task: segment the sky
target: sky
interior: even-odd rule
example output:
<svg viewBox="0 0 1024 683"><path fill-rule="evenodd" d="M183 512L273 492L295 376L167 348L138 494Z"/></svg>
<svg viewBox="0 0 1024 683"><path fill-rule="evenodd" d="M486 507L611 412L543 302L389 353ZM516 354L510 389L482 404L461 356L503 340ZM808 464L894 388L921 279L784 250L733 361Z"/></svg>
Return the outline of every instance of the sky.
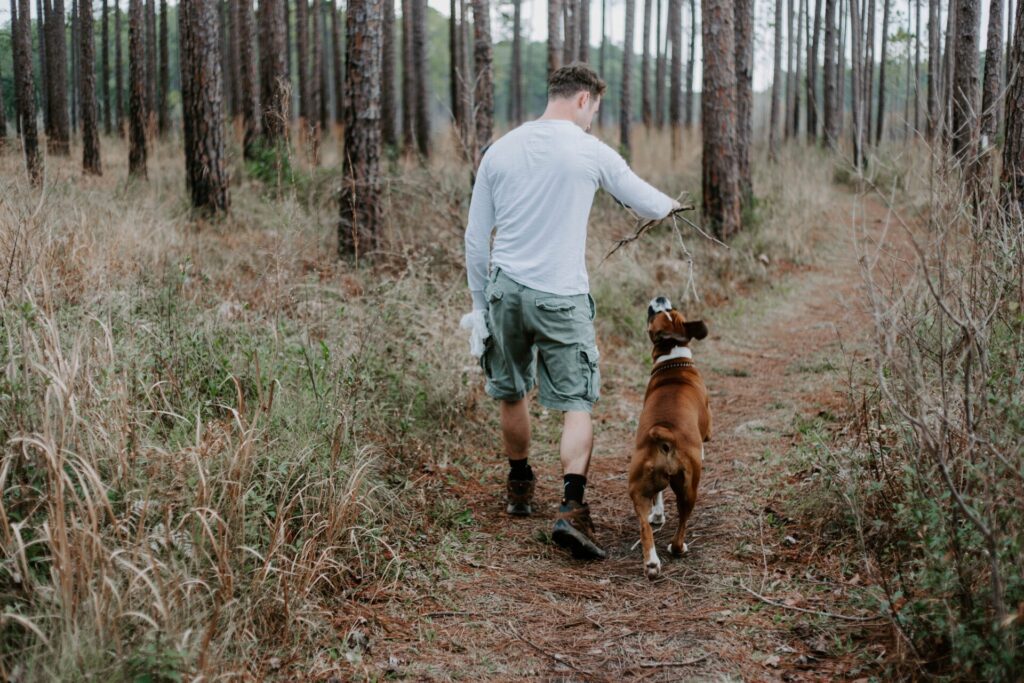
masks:
<svg viewBox="0 0 1024 683"><path fill-rule="evenodd" d="M774 35L774 1L755 0L754 54L754 89L760 91L771 87L772 45ZM523 0L522 10L524 35L532 40L547 40L547 0ZM621 45L624 39L625 15L625 0L607 0L609 42ZM904 27L908 13L913 11L912 0L892 0L892 14L890 21ZM598 46L601 40L601 4L594 0L591 11L591 45ZM639 55L641 49L643 18L643 1L636 0L635 49ZM988 18L988 0L980 0L982 7L979 41L981 50L985 49ZM922 58L927 54L927 0L920 0L922 24ZM876 0L878 16L876 20L876 55L880 53L882 8L882 0ZM446 17L449 13L449 0L428 0L429 6ZM696 54L695 88L699 90L701 70L700 59L701 42L698 34ZM684 41L689 33L689 2L683 1L683 27ZM9 22L9 5L0 1L0 26ZM995 0L1003 3L1004 27L1004 41L1008 22L1007 0ZM496 31L498 10L492 0L492 29ZM93 0L95 11L99 11L99 0ZM663 12L667 10L667 0L661 0L664 5ZM813 12L814 0L807 0ZM652 21L652 44L655 32ZM890 35L898 29L894 26L890 31ZM65 5L70 7L70 0L65 0ZM496 35L494 40L501 40L502 36ZM126 0L119 0L126 7ZM510 2L503 7L511 8Z"/></svg>

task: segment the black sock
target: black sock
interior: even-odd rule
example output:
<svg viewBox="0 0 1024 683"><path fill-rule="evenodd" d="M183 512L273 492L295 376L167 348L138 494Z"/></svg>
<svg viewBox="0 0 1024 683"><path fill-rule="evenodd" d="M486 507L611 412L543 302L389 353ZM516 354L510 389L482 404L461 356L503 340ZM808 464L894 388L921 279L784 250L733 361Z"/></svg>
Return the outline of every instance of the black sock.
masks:
<svg viewBox="0 0 1024 683"><path fill-rule="evenodd" d="M527 480L532 480L534 476L527 458L519 459L513 459L509 459L510 468L509 479L522 481Z"/></svg>
<svg viewBox="0 0 1024 683"><path fill-rule="evenodd" d="M566 502L573 500L582 504L586 483L586 478L584 475L572 474L566 474L563 478L563 497Z"/></svg>

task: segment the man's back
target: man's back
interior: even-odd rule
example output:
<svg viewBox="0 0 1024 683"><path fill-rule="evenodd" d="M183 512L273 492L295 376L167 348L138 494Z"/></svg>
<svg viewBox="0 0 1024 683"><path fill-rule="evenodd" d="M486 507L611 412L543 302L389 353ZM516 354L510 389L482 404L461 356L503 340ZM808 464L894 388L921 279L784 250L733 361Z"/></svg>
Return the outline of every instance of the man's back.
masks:
<svg viewBox="0 0 1024 683"><path fill-rule="evenodd" d="M471 290L481 290L487 274L487 250L491 228L497 229L490 257L492 267L500 267L512 280L535 289L567 296L590 292L585 261L587 223L595 191L601 186L646 217L664 217L672 208L672 200L637 177L616 152L569 120L528 121L496 141L484 155L474 189L466 237L467 260Z"/></svg>

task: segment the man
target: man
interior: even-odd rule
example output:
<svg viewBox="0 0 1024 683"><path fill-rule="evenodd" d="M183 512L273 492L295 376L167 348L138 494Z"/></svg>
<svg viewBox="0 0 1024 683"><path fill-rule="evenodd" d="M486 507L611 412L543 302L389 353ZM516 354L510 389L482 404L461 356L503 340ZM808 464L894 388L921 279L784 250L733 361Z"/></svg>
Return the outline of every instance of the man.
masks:
<svg viewBox="0 0 1024 683"><path fill-rule="evenodd" d="M591 297L585 260L588 217L596 190L601 187L645 218L663 218L680 205L636 176L621 156L588 132L607 86L587 64L571 64L552 72L548 84L548 102L544 114L504 135L485 152L474 184L465 239L467 269L475 316L485 317L488 332L481 359L488 395L500 401L503 446L510 465L507 487L507 513L516 516L530 515L535 481L528 459L530 428L527 395L539 378L539 402L549 409L565 412L560 451L563 474L563 498L551 539L580 558L599 559L607 555L596 542L588 505L583 500L593 441L591 409L599 394L598 353L593 325L596 309Z"/></svg>

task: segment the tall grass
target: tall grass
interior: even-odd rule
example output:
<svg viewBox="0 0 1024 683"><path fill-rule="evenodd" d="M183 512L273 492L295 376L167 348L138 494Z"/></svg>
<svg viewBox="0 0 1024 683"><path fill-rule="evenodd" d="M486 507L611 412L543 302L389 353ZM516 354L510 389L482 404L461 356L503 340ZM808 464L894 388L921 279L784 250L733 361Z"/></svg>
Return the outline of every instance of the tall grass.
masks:
<svg viewBox="0 0 1024 683"><path fill-rule="evenodd" d="M126 149L120 141L104 140L105 177L81 178L74 160L47 159L47 182L39 193L27 187L17 155L0 156L0 327L0 445L0 677L22 680L84 678L179 680L184 676L303 677L331 669L340 648L337 614L366 587L398 581L428 503L406 494L413 473L494 450L493 412L456 322L469 303L462 260L462 234L469 193L469 171L443 143L429 164L393 160L386 187L384 246L371 262L357 267L335 260L336 150L323 146L324 168L312 169L297 152L288 175L265 184L233 154L233 215L216 223L193 222L187 209L179 146L174 140L154 144L147 183L126 182ZM820 158L793 151L783 169L760 174L755 226L727 251L680 227L694 261L697 308L706 308L773 277L765 262L808 261L814 249L808 239L833 195L815 168ZM632 220L605 195L596 201L589 250L602 338L626 354L653 289L685 300L687 268L677 236L666 227L596 268L613 240L630 232ZM636 156L641 173L672 193L699 188L697 140L688 139L682 159L670 160L666 136L640 136Z"/></svg>

